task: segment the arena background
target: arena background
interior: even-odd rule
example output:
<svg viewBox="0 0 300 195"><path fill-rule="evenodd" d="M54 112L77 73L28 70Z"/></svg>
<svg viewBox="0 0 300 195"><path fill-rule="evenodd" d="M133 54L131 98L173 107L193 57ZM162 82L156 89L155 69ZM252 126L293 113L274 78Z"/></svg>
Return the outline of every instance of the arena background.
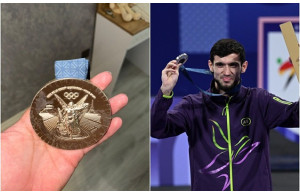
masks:
<svg viewBox="0 0 300 195"><path fill-rule="evenodd" d="M159 4L151 3L151 102L161 86L161 71L168 62L183 52L188 53L189 57L186 67L206 68L210 49L215 42L222 38L232 38L237 40L243 44L246 51L246 55L249 65L246 73L242 75L242 83L247 87L258 87L258 59L259 33L258 24L262 17L274 18L283 17L295 17L299 18L299 4L278 3L228 4ZM190 190L190 181L188 147L186 135L183 134L176 137L159 140L151 137L151 182L152 190ZM283 132L276 130L271 131L270 138L271 161L273 184L273 190L299 190L299 128L293 134L292 139ZM190 83L185 77L181 76L174 90L175 97L174 105L183 96L192 93L198 93L197 88ZM194 80L203 89L207 89L211 80L211 76L190 73ZM276 50L286 52L286 47L279 46ZM299 97L298 85L293 92ZM299 22L294 27L296 32L299 32ZM295 101L288 94L286 100ZM263 53L264 57L267 58L267 53ZM292 81L297 83L296 78Z"/></svg>

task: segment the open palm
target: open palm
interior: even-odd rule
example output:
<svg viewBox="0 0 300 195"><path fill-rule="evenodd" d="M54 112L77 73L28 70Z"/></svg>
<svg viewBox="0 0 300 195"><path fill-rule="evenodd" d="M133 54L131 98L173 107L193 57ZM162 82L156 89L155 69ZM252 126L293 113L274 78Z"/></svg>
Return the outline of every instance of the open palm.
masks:
<svg viewBox="0 0 300 195"><path fill-rule="evenodd" d="M63 150L49 145L40 139L40 138L35 132L31 125L29 114L30 110L28 108L27 110L19 121L1 134L1 184L2 190L61 190L68 181L80 161L86 153L113 135L122 125L122 120L118 117L113 118L107 133L99 142L87 148L76 150ZM112 79L110 72L102 72L90 80L94 85L103 90L108 86ZM112 114L117 112L128 103L128 97L124 94L119 94L109 100L112 108Z"/></svg>

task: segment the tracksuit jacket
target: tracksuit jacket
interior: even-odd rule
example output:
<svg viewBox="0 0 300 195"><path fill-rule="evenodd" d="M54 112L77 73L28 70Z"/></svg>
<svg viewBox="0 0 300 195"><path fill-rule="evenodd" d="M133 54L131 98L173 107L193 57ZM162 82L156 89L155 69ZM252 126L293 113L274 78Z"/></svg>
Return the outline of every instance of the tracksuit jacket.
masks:
<svg viewBox="0 0 300 195"><path fill-rule="evenodd" d="M194 94L186 96L172 110L168 110L172 103L172 98L164 98L160 89L152 105L151 114L151 136L155 138L165 138L178 135L185 132L188 136L190 168L191 174L191 186L192 190L272 190L271 173L269 161L269 135L270 129L278 126L285 127L299 127L299 101L294 103L286 101L270 93L263 89L240 87L237 93L229 97L223 96L210 96L203 93ZM211 85L210 91L215 91Z"/></svg>

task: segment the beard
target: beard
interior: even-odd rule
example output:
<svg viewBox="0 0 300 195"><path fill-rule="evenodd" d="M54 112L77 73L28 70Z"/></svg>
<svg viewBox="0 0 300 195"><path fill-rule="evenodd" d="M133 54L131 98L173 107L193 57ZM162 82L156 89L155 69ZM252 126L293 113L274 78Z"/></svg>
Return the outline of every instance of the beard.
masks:
<svg viewBox="0 0 300 195"><path fill-rule="evenodd" d="M216 90L217 89L219 91L221 90L225 92L226 93L230 92L233 88L239 84L240 80L240 78L236 78L234 82L231 84L233 85L227 86L222 85L220 81L216 79L214 79L215 82L217 86Z"/></svg>

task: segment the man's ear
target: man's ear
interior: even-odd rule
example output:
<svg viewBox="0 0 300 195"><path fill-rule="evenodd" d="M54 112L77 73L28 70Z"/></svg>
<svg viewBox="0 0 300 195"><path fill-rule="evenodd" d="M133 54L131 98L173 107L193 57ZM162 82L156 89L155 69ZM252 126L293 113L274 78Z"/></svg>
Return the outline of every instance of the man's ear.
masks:
<svg viewBox="0 0 300 195"><path fill-rule="evenodd" d="M248 61L246 61L242 64L242 68L241 73L245 73L247 69L248 65Z"/></svg>
<svg viewBox="0 0 300 195"><path fill-rule="evenodd" d="M211 72L213 72L213 64L209 59L208 61L208 65Z"/></svg>

